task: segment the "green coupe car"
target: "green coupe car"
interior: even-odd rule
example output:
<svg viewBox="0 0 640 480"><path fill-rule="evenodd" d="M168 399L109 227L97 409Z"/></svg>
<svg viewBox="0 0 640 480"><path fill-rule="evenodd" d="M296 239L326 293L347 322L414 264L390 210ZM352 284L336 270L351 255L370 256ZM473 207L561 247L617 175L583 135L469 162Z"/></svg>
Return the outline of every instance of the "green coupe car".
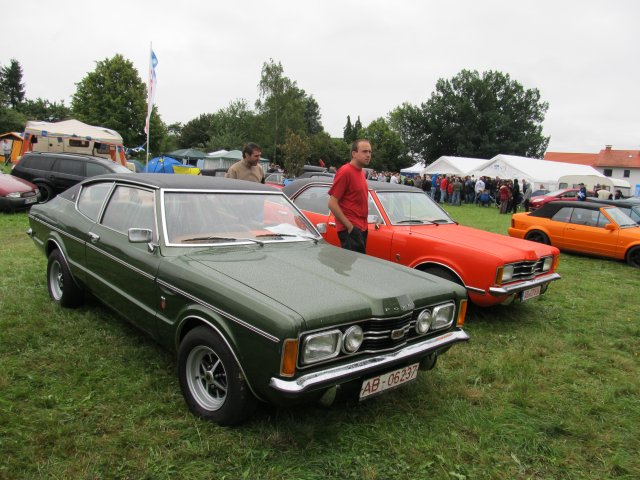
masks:
<svg viewBox="0 0 640 480"><path fill-rule="evenodd" d="M67 190L48 203L31 207L29 236L48 258L47 280L50 297L63 307L80 306L87 291L166 347L176 351L180 385L188 407L196 415L224 425L238 424L250 415L258 400L280 405L315 400L330 404L340 386L364 400L416 378L418 370L433 368L437 358L455 343L469 339L462 329L466 308L465 289L446 280L327 244L311 224L281 191L264 185L216 177L159 174L113 175L93 177Z"/></svg>

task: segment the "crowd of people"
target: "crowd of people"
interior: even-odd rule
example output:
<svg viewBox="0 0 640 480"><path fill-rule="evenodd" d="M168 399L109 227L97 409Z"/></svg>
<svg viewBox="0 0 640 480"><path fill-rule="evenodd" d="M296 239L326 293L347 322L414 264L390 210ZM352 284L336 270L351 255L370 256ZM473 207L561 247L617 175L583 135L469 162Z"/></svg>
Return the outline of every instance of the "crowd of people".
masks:
<svg viewBox="0 0 640 480"><path fill-rule="evenodd" d="M518 208L522 207L525 211L529 211L529 203L533 189L533 185L525 180L495 178L484 176L477 178L472 175L465 176L438 174L417 176L413 178L401 176L399 172L378 172L374 171L369 174L369 180L385 181L391 183L397 183L414 186L422 189L432 198L439 203L459 206L463 203L484 206L496 205L501 213L517 212Z"/></svg>

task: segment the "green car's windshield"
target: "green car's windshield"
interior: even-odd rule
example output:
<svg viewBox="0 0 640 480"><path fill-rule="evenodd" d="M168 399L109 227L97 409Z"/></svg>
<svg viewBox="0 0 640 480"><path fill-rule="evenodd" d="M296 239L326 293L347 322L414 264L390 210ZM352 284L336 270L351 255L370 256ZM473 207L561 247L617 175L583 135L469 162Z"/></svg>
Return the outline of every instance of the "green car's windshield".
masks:
<svg viewBox="0 0 640 480"><path fill-rule="evenodd" d="M378 191L377 195L392 224L403 225L408 225L453 223L453 221L441 207L425 194L420 192L407 191Z"/></svg>
<svg viewBox="0 0 640 480"><path fill-rule="evenodd" d="M279 243L297 241L317 240L319 236L307 220L298 212L284 195L248 192L207 192L165 191L163 198L163 221L168 245L216 245L246 243L263 245L267 243Z"/></svg>

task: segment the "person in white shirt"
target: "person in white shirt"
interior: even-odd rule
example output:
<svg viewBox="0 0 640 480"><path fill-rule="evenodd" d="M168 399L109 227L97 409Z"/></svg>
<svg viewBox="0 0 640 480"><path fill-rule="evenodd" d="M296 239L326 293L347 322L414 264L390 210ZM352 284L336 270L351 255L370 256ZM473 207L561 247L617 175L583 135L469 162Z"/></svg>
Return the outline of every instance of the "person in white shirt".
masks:
<svg viewBox="0 0 640 480"><path fill-rule="evenodd" d="M478 203L480 194L485 190L485 184L481 177L479 177L475 184L475 188L474 188L476 195L476 204Z"/></svg>

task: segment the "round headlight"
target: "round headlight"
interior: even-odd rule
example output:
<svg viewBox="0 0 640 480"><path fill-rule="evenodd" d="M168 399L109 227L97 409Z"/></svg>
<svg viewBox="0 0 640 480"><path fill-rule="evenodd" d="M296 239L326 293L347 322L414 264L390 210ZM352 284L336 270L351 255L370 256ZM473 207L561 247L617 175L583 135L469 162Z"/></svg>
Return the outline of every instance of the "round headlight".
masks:
<svg viewBox="0 0 640 480"><path fill-rule="evenodd" d="M431 310L426 309L421 312L418 317L416 321L415 327L415 331L419 334L423 334L427 332L431 326L432 320Z"/></svg>
<svg viewBox="0 0 640 480"><path fill-rule="evenodd" d="M350 353L354 353L359 349L362 344L364 337L363 331L361 327L357 325L355 325L348 328L345 332L343 336L343 347L345 352Z"/></svg>

